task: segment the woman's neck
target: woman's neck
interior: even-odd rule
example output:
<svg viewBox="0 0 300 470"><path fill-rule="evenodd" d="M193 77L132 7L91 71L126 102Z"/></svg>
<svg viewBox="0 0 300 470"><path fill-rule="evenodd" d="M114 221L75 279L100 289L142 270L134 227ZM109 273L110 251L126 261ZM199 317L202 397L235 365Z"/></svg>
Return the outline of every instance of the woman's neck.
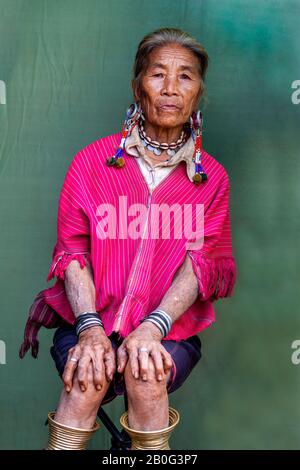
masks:
<svg viewBox="0 0 300 470"><path fill-rule="evenodd" d="M172 128L162 128L145 121L143 124L146 135L152 140L156 141L160 143L172 143L177 141L180 137L183 129L182 125Z"/></svg>

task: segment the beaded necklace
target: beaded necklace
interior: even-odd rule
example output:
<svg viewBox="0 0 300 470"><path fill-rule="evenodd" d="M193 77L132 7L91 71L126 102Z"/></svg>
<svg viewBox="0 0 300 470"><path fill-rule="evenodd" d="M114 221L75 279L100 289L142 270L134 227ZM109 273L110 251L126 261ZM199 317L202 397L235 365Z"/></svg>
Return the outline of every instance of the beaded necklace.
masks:
<svg viewBox="0 0 300 470"><path fill-rule="evenodd" d="M115 153L112 157L107 158L106 162L108 166L114 166L117 168L122 168L125 164L124 153L125 155L125 143L127 138L131 133L135 126L141 127L141 133L140 135L143 143L150 151L149 146L153 149L153 153L157 155L161 154L161 150L167 150L167 153L171 156L175 154L177 149L186 141L188 134L186 124L178 141L170 144L153 141L148 137L146 135L141 120L145 119L141 108L140 103L134 103L127 109L126 118L122 127L122 136L120 144ZM208 180L208 177L203 168L201 163L202 151L202 133L203 117L200 110L196 112L194 111L190 117L189 127L194 141L194 152L192 160L195 165L195 173L193 177L193 182L197 185ZM168 153L168 149L172 154ZM160 153L156 153L158 150Z"/></svg>
<svg viewBox="0 0 300 470"><path fill-rule="evenodd" d="M152 140L151 138L147 136L142 123L142 120L140 120L138 126L138 130L141 141L143 146L158 156L161 155L162 151L166 151L167 154L171 157L175 155L176 151L178 151L181 146L186 142L187 138L187 133L184 128L181 133L180 138L175 142L169 143L161 143L157 141Z"/></svg>

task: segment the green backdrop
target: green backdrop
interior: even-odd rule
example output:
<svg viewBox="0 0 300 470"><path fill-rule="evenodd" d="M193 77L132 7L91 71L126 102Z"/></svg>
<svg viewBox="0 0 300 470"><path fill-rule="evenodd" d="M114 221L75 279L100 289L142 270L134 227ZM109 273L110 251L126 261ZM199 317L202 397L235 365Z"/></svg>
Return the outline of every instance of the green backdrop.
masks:
<svg viewBox="0 0 300 470"><path fill-rule="evenodd" d="M41 449L45 443L48 429L44 426L47 412L56 406L61 385L49 352L53 331L41 331L40 357L36 360L27 355L23 362L17 357L29 306L38 291L50 285L46 280L56 236L56 219L58 198L65 173L75 153L89 143L106 135L120 130L126 108L132 100L130 86L131 68L138 43L146 33L163 26L179 27L188 31L204 44L211 58L207 78L207 101L203 108L205 122L204 147L225 166L230 176L233 240L238 269L238 280L233 298L216 303L217 323L200 335L203 345L203 358L182 388L170 396L170 403L181 412L181 421L171 441L172 449L300 449L299 420L300 367L291 362L291 342L300 338L299 283L299 207L300 203L299 114L300 106L292 103L292 82L300 78L300 44L298 39L300 2L291 0L225 0L166 0L0 0L0 78L6 85L6 105L0 81L0 148L1 206L0 257L1 264L0 339L6 344L6 364L0 364L0 448L5 449ZM94 436L90 449L108 449L110 435L103 429ZM119 398L105 408L117 424L123 409L123 399Z"/></svg>

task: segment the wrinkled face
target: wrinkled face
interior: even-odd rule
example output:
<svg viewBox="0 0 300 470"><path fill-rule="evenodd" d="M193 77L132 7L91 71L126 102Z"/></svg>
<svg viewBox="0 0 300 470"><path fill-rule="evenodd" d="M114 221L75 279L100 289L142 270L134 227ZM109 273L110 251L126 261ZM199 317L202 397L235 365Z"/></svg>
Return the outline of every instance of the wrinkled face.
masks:
<svg viewBox="0 0 300 470"><path fill-rule="evenodd" d="M189 50L176 44L171 44L154 50L150 53L149 58L148 67L142 76L140 94L137 90L134 97L140 100L147 121L153 125L163 128L170 128L183 125L189 118L192 112L197 109L198 102L201 95L201 80L199 74L199 65L197 57Z"/></svg>

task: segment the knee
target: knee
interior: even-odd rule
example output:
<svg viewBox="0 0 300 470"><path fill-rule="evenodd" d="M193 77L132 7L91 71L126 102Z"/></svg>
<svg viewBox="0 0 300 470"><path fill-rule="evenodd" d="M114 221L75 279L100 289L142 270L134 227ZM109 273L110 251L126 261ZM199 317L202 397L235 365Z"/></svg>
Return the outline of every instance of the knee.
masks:
<svg viewBox="0 0 300 470"><path fill-rule="evenodd" d="M127 393L130 400L139 401L154 401L162 399L167 393L167 375L164 373L163 380L159 381L157 380L153 360L149 358L148 372L147 377L147 381L144 381L140 376L138 379L134 378L132 374L131 369L129 362L127 364L124 372L125 384Z"/></svg>
<svg viewBox="0 0 300 470"><path fill-rule="evenodd" d="M94 381L92 365L90 365L88 370L87 377L87 389L83 392L80 385L76 371L73 380L73 386L71 390L68 395L70 399L76 403L76 407L80 409L89 408L94 408L99 406L109 386L109 382L104 379L101 390L97 390L94 384Z"/></svg>

